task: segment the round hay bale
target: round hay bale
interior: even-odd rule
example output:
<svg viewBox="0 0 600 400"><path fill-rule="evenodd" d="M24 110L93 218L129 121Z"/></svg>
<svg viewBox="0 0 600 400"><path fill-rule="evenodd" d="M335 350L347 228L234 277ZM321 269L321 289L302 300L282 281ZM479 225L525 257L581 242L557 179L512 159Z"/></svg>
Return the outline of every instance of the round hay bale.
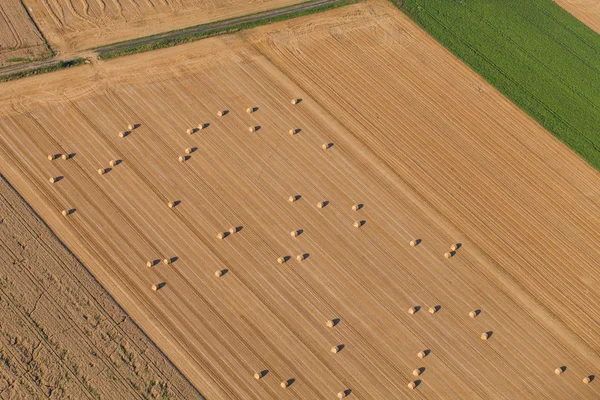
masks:
<svg viewBox="0 0 600 400"><path fill-rule="evenodd" d="M156 291L157 291L159 287L158 284L154 284L151 286L151 290Z"/></svg>
<svg viewBox="0 0 600 400"><path fill-rule="evenodd" d="M299 261L303 261L305 258L303 254L300 254L296 256L296 259Z"/></svg>
<svg viewBox="0 0 600 400"><path fill-rule="evenodd" d="M187 160L186 159L184 156L179 156L178 158L179 162L183 162Z"/></svg>
<svg viewBox="0 0 600 400"><path fill-rule="evenodd" d="M426 357L426 355L425 351L421 351L417 354L418 358L422 359Z"/></svg>
<svg viewBox="0 0 600 400"><path fill-rule="evenodd" d="M450 250L452 251L456 251L458 248L457 244L453 244L450 246Z"/></svg>
<svg viewBox="0 0 600 400"><path fill-rule="evenodd" d="M295 98L291 100L291 103L294 105L298 104L299 100L300 99Z"/></svg>
<svg viewBox="0 0 600 400"><path fill-rule="evenodd" d="M154 264L154 262L152 261L147 261L146 264L147 267L149 268L153 266Z"/></svg>
<svg viewBox="0 0 600 400"><path fill-rule="evenodd" d="M338 391L337 397L340 399L344 398L348 395L346 395L346 391L340 391L339 393Z"/></svg>
<svg viewBox="0 0 600 400"><path fill-rule="evenodd" d="M421 369L417 368L412 371L412 375L416 377L420 376L421 372Z"/></svg>
<svg viewBox="0 0 600 400"><path fill-rule="evenodd" d="M64 217L68 216L69 214L70 213L66 210L62 210L61 213Z"/></svg>
<svg viewBox="0 0 600 400"><path fill-rule="evenodd" d="M235 227L230 227L229 229L229 233L231 234L235 234L237 232L237 228Z"/></svg>
<svg viewBox="0 0 600 400"><path fill-rule="evenodd" d="M294 231L290 231L292 232L290 233L292 237L297 237L299 235L299 231L295 230Z"/></svg>
<svg viewBox="0 0 600 400"><path fill-rule="evenodd" d="M483 333L482 333L480 337L481 337L481 339L485 341L486 340L488 340L490 336L489 333L485 332Z"/></svg>
<svg viewBox="0 0 600 400"><path fill-rule="evenodd" d="M280 384L281 387L285 389L286 388L289 386L289 381L285 380L286 381L282 381Z"/></svg>
<svg viewBox="0 0 600 400"><path fill-rule="evenodd" d="M215 273L215 277L217 278L221 278L219 277L223 276L223 271L221 270L217 270Z"/></svg>
<svg viewBox="0 0 600 400"><path fill-rule="evenodd" d="M192 135L193 134L193 130L192 128L188 128L186 131L186 132L188 135Z"/></svg>
<svg viewBox="0 0 600 400"><path fill-rule="evenodd" d="M330 351L335 354L339 352L340 348L339 350L339 346L335 346L331 348Z"/></svg>
<svg viewBox="0 0 600 400"><path fill-rule="evenodd" d="M437 307L429 307L428 312L431 314L435 314L437 311Z"/></svg>
<svg viewBox="0 0 600 400"><path fill-rule="evenodd" d="M360 228L362 225L363 224L359 221L355 221L357 222L354 222L353 226L356 228Z"/></svg>
<svg viewBox="0 0 600 400"><path fill-rule="evenodd" d="M54 177L50 177L49 180L50 183L55 183L57 180L58 179Z"/></svg>
<svg viewBox="0 0 600 400"><path fill-rule="evenodd" d="M318 202L317 205L318 208L321 209L325 207L325 202Z"/></svg>
<svg viewBox="0 0 600 400"><path fill-rule="evenodd" d="M250 131L248 132L252 132L251 133L256 131L256 127L254 126L250 126L248 130Z"/></svg>
<svg viewBox="0 0 600 400"><path fill-rule="evenodd" d="M117 165L116 160L110 160L109 163L110 166L113 167Z"/></svg>
<svg viewBox="0 0 600 400"><path fill-rule="evenodd" d="M163 263L169 265L167 264L171 264L171 259L169 258L165 258L163 261Z"/></svg>
<svg viewBox="0 0 600 400"><path fill-rule="evenodd" d="M416 240L411 240L410 242L410 246L415 247L417 243Z"/></svg>
<svg viewBox="0 0 600 400"><path fill-rule="evenodd" d="M288 201L291 202L295 202L297 198L297 196L293 195L295 196L289 196Z"/></svg>
<svg viewBox="0 0 600 400"><path fill-rule="evenodd" d="M335 326L335 322L333 320L330 320L326 321L326 326L330 328L333 328Z"/></svg>
<svg viewBox="0 0 600 400"><path fill-rule="evenodd" d="M255 380L260 380L262 377L262 373L258 372L256 372L253 376Z"/></svg>
<svg viewBox="0 0 600 400"><path fill-rule="evenodd" d="M290 135L295 135L296 133L296 129L290 129L289 132Z"/></svg>
<svg viewBox="0 0 600 400"><path fill-rule="evenodd" d="M407 386L410 390L414 390L416 386L416 383L414 381L410 381L412 382L409 382Z"/></svg>
<svg viewBox="0 0 600 400"><path fill-rule="evenodd" d="M125 137L125 132L119 132L118 135L118 137L123 138Z"/></svg>
<svg viewBox="0 0 600 400"><path fill-rule="evenodd" d="M586 385L590 383L591 381L590 377L584 377L586 378L582 378L584 379L582 380L585 385L586 383Z"/></svg>
<svg viewBox="0 0 600 400"><path fill-rule="evenodd" d="M56 155L50 154L48 154L47 157L47 159L51 161L55 159L56 157Z"/></svg>
<svg viewBox="0 0 600 400"><path fill-rule="evenodd" d="M168 202L168 206L169 208L173 208L175 206L174 202Z"/></svg>
<svg viewBox="0 0 600 400"><path fill-rule="evenodd" d="M134 129L135 128L133 124L129 123L131 124L128 124L127 129L130 131Z"/></svg>
<svg viewBox="0 0 600 400"><path fill-rule="evenodd" d="M352 207L353 212L354 211L358 211L360 208L358 204L354 204Z"/></svg>
<svg viewBox="0 0 600 400"><path fill-rule="evenodd" d="M221 232L222 233L218 233L216 237L219 239L224 239L225 235L225 234Z"/></svg>
<svg viewBox="0 0 600 400"><path fill-rule="evenodd" d="M469 314L470 317L473 318L477 317L477 314L479 314L475 311L470 311Z"/></svg>
<svg viewBox="0 0 600 400"><path fill-rule="evenodd" d="M285 263L285 258L283 257L279 257L277 260L278 263L281 264Z"/></svg>
<svg viewBox="0 0 600 400"><path fill-rule="evenodd" d="M329 149L329 144L327 143L323 143L325 144L321 144L323 145L321 146L323 150L325 150Z"/></svg>
<svg viewBox="0 0 600 400"><path fill-rule="evenodd" d="M410 307L407 312L412 315L413 313L414 315L417 311L416 307Z"/></svg>
<svg viewBox="0 0 600 400"><path fill-rule="evenodd" d="M106 173L106 169L105 168L102 168L98 169L98 174L101 175L102 175Z"/></svg>
<svg viewBox="0 0 600 400"><path fill-rule="evenodd" d="M224 115L224 111L220 110L217 112L217 116L222 117Z"/></svg>
<svg viewBox="0 0 600 400"><path fill-rule="evenodd" d="M453 255L449 252L445 252L447 253L444 253L444 257L447 259L451 257Z"/></svg>
<svg viewBox="0 0 600 400"><path fill-rule="evenodd" d="M193 148L186 148L185 151L185 153L189 155L190 154L191 154L193 150L191 149Z"/></svg>
<svg viewBox="0 0 600 400"><path fill-rule="evenodd" d="M70 158L70 154L66 153L64 154L62 154L61 157L62 160L68 160Z"/></svg>
<svg viewBox="0 0 600 400"><path fill-rule="evenodd" d="M246 109L246 111L249 115L250 114L254 112L254 107L250 107Z"/></svg>
<svg viewBox="0 0 600 400"><path fill-rule="evenodd" d="M556 368L554 372L555 372L556 375L561 375L563 373L563 369L560 367L558 368Z"/></svg>

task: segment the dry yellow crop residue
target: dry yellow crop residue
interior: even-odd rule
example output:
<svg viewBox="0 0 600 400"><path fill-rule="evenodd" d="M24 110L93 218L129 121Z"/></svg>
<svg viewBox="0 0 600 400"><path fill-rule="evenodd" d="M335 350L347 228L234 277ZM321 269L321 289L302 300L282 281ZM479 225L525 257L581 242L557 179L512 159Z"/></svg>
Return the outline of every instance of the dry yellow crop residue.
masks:
<svg viewBox="0 0 600 400"><path fill-rule="evenodd" d="M160 0L156 1L116 0L107 1L85 0L74 1L70 0L24 0L32 15L53 49L61 53L66 53L100 46L216 21L269 10L302 2L302 0L184 0L172 1Z"/></svg>
<svg viewBox="0 0 600 400"><path fill-rule="evenodd" d="M370 1L318 15L186 45L97 64L5 85L5 96L0 101L0 162L9 180L206 398L274 399L405 398L412 392L424 398L598 398L600 387L594 378L600 361L594 347L600 341L598 280L592 271L598 263L600 176L386 2Z"/></svg>
<svg viewBox="0 0 600 400"><path fill-rule="evenodd" d="M0 2L0 67L25 59L35 58L45 54L48 50L40 33L32 22L22 4L19 0L4 0Z"/></svg>
<svg viewBox="0 0 600 400"><path fill-rule="evenodd" d="M73 256L0 175L0 388L3 398L12 399L72 398L80 399L93 398L111 399L130 398L171 398L202 399L201 395L191 386L147 337Z"/></svg>

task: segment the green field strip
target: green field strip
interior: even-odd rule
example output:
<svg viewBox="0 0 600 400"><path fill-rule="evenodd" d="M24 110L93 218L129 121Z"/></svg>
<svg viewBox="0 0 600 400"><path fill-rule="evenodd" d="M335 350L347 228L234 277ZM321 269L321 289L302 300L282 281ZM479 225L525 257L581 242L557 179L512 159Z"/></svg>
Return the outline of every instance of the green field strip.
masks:
<svg viewBox="0 0 600 400"><path fill-rule="evenodd" d="M394 4L417 22L420 26L512 101L580 155L595 168L600 169L600 36L550 0L485 0L390 0Z"/></svg>

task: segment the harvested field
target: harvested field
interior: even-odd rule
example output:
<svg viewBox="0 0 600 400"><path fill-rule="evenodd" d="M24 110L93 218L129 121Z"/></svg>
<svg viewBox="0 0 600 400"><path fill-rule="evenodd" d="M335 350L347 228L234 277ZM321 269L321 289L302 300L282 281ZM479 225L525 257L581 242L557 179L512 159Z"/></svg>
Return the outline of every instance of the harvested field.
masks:
<svg viewBox="0 0 600 400"><path fill-rule="evenodd" d="M173 398L200 399L200 395L141 331L71 253L69 252L0 175L0 396L4 399L36 399L49 398L158 399Z"/></svg>
<svg viewBox="0 0 600 400"><path fill-rule="evenodd" d="M141 1L129 0L107 1L83 0L79 1L63 0L50 1L42 0L23 0L31 10L31 14L53 48L62 53L87 49L113 43L215 21L268 10L302 2L304 0L255 0L251 1L235 0L217 0Z"/></svg>
<svg viewBox="0 0 600 400"><path fill-rule="evenodd" d="M586 385L582 379L599 373L600 314L598 269L600 175L434 41L402 14L383 1L370 1L325 13L248 31L3 85L6 94L0 101L0 163L6 176L132 317L207 398L269 399L406 398L411 391L424 398L599 398L600 386L595 378ZM116 159L123 161L100 176L96 171ZM74 154L67 160L46 158L51 153ZM129 122L140 125L119 138ZM76 208L76 212L63 217L64 208ZM177 160L193 147L185 163ZM185 132L201 123L204 129ZM63 177L50 185L48 177Z"/></svg>
<svg viewBox="0 0 600 400"><path fill-rule="evenodd" d="M596 0L555 0L557 4L562 7L585 24L595 31L600 34L600 1Z"/></svg>
<svg viewBox="0 0 600 400"><path fill-rule="evenodd" d="M48 53L49 51L40 33L29 17L20 0L2 0L0 3L0 67L29 59L37 58Z"/></svg>
<svg viewBox="0 0 600 400"><path fill-rule="evenodd" d="M600 126L600 59L600 35L587 27L551 0L510 0L486 2L474 0L460 0L460 6L456 6L456 1L438 0L428 0L427 7L422 7L420 0L391 0L438 41L527 113L593 166L600 171L600 131L595 127Z"/></svg>

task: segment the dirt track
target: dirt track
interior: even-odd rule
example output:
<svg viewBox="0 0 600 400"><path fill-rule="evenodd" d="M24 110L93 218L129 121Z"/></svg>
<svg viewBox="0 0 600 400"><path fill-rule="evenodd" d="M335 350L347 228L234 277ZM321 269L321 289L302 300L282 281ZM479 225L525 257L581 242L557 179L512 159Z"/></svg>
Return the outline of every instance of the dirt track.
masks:
<svg viewBox="0 0 600 400"><path fill-rule="evenodd" d="M41 35L27 14L20 1L21 0L3 0L0 4L0 67L11 64L7 60L22 58L34 58L45 54L48 50Z"/></svg>
<svg viewBox="0 0 600 400"><path fill-rule="evenodd" d="M210 22L255 13L302 2L304 0L256 0L252 1L230 0L210 0L150 1L120 0L110 1L81 0L76 2L69 0L58 0L50 2L45 0L23 0L31 10L31 14L53 48L60 53L66 54L100 46Z"/></svg>
<svg viewBox="0 0 600 400"><path fill-rule="evenodd" d="M100 397L104 399L174 398L197 399L201 397L74 257L63 246L0 175L0 399L72 398L81 399Z"/></svg>
<svg viewBox="0 0 600 400"><path fill-rule="evenodd" d="M168 33L154 35L150 37L144 37L122 43L117 43L98 49L98 53L102 56L102 53L136 47L138 46L151 44L158 41L164 40L168 40L189 35L195 35L215 30L219 30L241 24L246 24L262 20L269 20L289 14L301 12L305 12L311 9L320 7L338 2L338 0L315 0L311 2L303 2L300 4L268 11L226 20L227 21L211 23L200 26Z"/></svg>
<svg viewBox="0 0 600 400"><path fill-rule="evenodd" d="M351 390L350 398L598 398L599 382L583 383L583 377L598 374L600 336L597 281L600 176L389 5L376 1L246 32L3 85L7 93L0 101L0 162L7 177L167 355L208 398L334 398L341 390ZM71 160L47 161L47 153L75 153ZM112 159L123 160L103 176L96 172ZM242 230L220 241L215 236L234 225ZM141 125L125 138L116 136L130 122ZM442 257L452 243L463 245L451 259ZM184 163L176 161L186 148L197 148ZM208 128L187 136L186 129L208 122ZM146 261L173 258L174 262L146 267ZM412 395L406 386L414 378L421 382ZM262 381L253 380L253 373L268 370ZM329 329L324 321L337 318L340 324ZM278 386L286 379L295 380L287 390ZM416 353L427 348L432 353L420 360ZM425 371L418 379L410 373L421 366ZM155 293L149 286L161 282L167 284ZM76 208L73 214L63 218L61 209ZM303 197L292 204L286 199L295 193ZM426 311L437 304L442 308L433 316ZM229 271L218 280L213 273L225 268ZM423 307L415 315L406 313L411 306ZM293 257L282 265L276 261L281 255ZM488 342L480 339L482 332L493 332ZM340 343L345 346L335 355L329 350ZM561 377L553 373L560 366L568 367ZM294 107L289 101L296 96L304 100ZM467 316L474 309L483 310L477 318ZM419 238L423 242L412 248L408 241ZM222 118L215 115L223 108L231 111ZM297 254L309 254L303 262L295 260ZM65 177L50 185L49 176ZM352 211L352 204L364 204L362 210ZM244 110L253 106L260 108L251 115ZM167 202L182 202L170 210ZM248 126L262 127L250 134ZM354 221L367 221L358 229ZM292 238L291 230L304 231Z"/></svg>
<svg viewBox="0 0 600 400"><path fill-rule="evenodd" d="M595 31L600 34L600 1L594 0L555 0L555 2Z"/></svg>

